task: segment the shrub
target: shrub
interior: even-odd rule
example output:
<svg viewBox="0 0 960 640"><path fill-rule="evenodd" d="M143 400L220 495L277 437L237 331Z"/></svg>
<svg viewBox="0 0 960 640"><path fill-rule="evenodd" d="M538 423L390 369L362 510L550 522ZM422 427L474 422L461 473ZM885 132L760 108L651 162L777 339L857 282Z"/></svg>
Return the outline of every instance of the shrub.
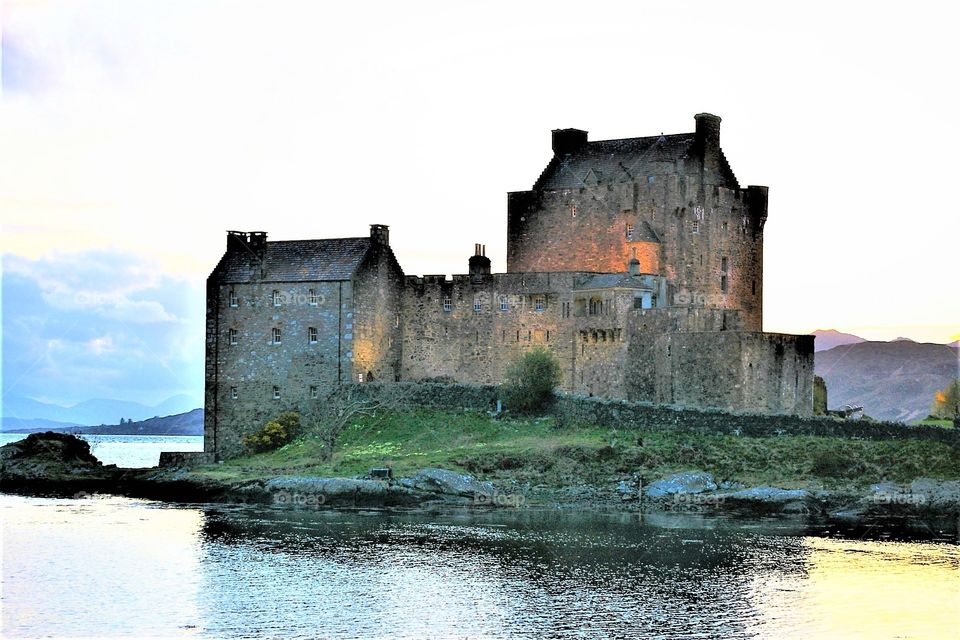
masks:
<svg viewBox="0 0 960 640"><path fill-rule="evenodd" d="M300 417L298 413L292 412L285 412L268 422L258 430L250 434L242 435L242 442L245 448L254 453L269 451L280 447L290 442L300 433Z"/></svg>
<svg viewBox="0 0 960 640"><path fill-rule="evenodd" d="M537 348L520 355L507 370L505 382L501 386L501 398L506 408L519 413L533 413L542 409L549 403L555 388L561 380L561 372L559 362L549 351L543 348Z"/></svg>

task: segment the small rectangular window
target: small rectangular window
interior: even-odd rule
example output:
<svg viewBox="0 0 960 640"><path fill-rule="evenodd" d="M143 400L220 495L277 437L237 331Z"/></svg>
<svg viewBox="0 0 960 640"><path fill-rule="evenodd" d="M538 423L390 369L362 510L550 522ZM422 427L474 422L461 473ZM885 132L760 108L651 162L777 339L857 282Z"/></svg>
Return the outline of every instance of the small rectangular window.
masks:
<svg viewBox="0 0 960 640"><path fill-rule="evenodd" d="M274 307L281 307L281 294L279 290L273 290L272 295L272 303Z"/></svg>
<svg viewBox="0 0 960 640"><path fill-rule="evenodd" d="M315 399L319 398L318 397L318 387L316 386L310 386L310 398Z"/></svg>
<svg viewBox="0 0 960 640"><path fill-rule="evenodd" d="M231 388L230 386L230 395L232 399L238 399L239 394L238 393L238 389L236 386L232 386Z"/></svg>
<svg viewBox="0 0 960 640"><path fill-rule="evenodd" d="M316 344L318 341L318 332L317 328L313 327L308 327L308 339L310 344Z"/></svg>
<svg viewBox="0 0 960 640"><path fill-rule="evenodd" d="M357 375L358 377L358 381L359 383L363 383L364 381L364 374L362 373L358 373Z"/></svg>
<svg viewBox="0 0 960 640"><path fill-rule="evenodd" d="M721 271L725 273L728 271L728 257L725 256L721 258Z"/></svg>
<svg viewBox="0 0 960 640"><path fill-rule="evenodd" d="M725 293L728 291L728 279L726 275L722 275L724 276L721 276L721 291Z"/></svg>
<svg viewBox="0 0 960 640"><path fill-rule="evenodd" d="M277 400L281 399L281 395L280 388L279 386L273 386L273 399Z"/></svg>
<svg viewBox="0 0 960 640"><path fill-rule="evenodd" d="M752 294L755 295L756 295L756 281L754 280L753 279L751 289L752 287Z"/></svg>
<svg viewBox="0 0 960 640"><path fill-rule="evenodd" d="M308 294L308 301L309 305L314 306L318 306L319 299L314 289L309 289Z"/></svg>
<svg viewBox="0 0 960 640"><path fill-rule="evenodd" d="M451 298L448 297L443 299L443 310L444 312L448 312L452 311L452 302Z"/></svg>
<svg viewBox="0 0 960 640"><path fill-rule="evenodd" d="M540 312L544 311L545 307L545 298L542 296L537 296L534 301L534 307L535 311Z"/></svg>
<svg viewBox="0 0 960 640"><path fill-rule="evenodd" d="M698 220L693 220L692 223L692 233L695 234L699 234L700 230L700 221Z"/></svg>
<svg viewBox="0 0 960 640"><path fill-rule="evenodd" d="M281 329L274 327L276 328L272 328L272 343L276 345L281 344Z"/></svg>
<svg viewBox="0 0 960 640"><path fill-rule="evenodd" d="M501 296L500 299L500 310L503 311L508 311L509 309L509 302L507 297L505 296Z"/></svg>
<svg viewBox="0 0 960 640"><path fill-rule="evenodd" d="M647 176L647 180L648 184L653 184L655 180L654 176L650 175L651 176Z"/></svg>
<svg viewBox="0 0 960 640"><path fill-rule="evenodd" d="M626 227L626 239L627 241L631 241L633 240L634 232L634 226L631 224L627 224Z"/></svg>
<svg viewBox="0 0 960 640"><path fill-rule="evenodd" d="M481 299L477 298L475 298L473 307L474 311L474 312L478 312L482 311L482 303Z"/></svg>
<svg viewBox="0 0 960 640"><path fill-rule="evenodd" d="M229 295L229 306L235 308L239 306L239 299L238 295L235 290L230 290Z"/></svg>
<svg viewBox="0 0 960 640"><path fill-rule="evenodd" d="M229 345L238 345L238 330L231 328L228 330L229 340Z"/></svg>

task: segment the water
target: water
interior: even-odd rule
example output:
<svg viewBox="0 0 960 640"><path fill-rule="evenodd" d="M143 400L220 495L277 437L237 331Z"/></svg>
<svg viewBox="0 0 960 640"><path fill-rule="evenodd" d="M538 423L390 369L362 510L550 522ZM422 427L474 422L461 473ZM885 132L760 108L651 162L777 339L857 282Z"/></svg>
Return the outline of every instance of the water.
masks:
<svg viewBox="0 0 960 640"><path fill-rule="evenodd" d="M548 510L349 512L218 505L172 505L115 497L74 500L0 495L3 532L3 636L368 638L373 637L426 638L954 638L960 621L960 556L955 540L929 532L921 542L842 538L797 522L728 520L679 515L648 516Z"/></svg>
<svg viewBox="0 0 960 640"><path fill-rule="evenodd" d="M104 464L115 464L119 467L130 468L149 467L158 465L160 451L203 451L203 436L119 435L81 435L90 444L92 453ZM27 434L0 434L0 446L25 438Z"/></svg>

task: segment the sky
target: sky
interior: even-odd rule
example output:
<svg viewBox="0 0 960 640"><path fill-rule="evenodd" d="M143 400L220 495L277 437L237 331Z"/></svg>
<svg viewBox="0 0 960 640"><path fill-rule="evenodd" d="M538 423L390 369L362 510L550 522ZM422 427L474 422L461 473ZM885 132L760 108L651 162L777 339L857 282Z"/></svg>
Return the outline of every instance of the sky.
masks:
<svg viewBox="0 0 960 640"><path fill-rule="evenodd" d="M162 1L5 0L1 11L0 176L4 392L67 405L96 396L156 403L181 392L201 398L204 280L224 250L226 229L267 230L271 239L362 236L370 223L390 224L393 248L406 273L463 273L474 243L485 243L495 271L505 270L507 192L528 189L550 158L550 129L576 126L601 139L693 131L693 114L706 111L722 116L721 145L741 183L770 186L769 217L765 231L764 330L791 333L833 328L871 338L947 342L960 338L960 302L956 274L960 216L949 197L960 140L955 62L960 58L955 30L960 10L945 3L593 2L430 2L370 3Z"/></svg>

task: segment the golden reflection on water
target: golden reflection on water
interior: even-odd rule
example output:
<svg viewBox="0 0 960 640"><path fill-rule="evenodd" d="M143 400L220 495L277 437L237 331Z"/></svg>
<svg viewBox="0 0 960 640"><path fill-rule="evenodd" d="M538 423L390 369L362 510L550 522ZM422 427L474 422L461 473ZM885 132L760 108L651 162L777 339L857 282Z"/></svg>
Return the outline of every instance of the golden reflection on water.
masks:
<svg viewBox="0 0 960 640"><path fill-rule="evenodd" d="M761 576L755 578L752 599L761 616L754 631L764 638L835 638L839 639L876 638L924 638L939 639L960 637L960 554L956 545L940 543L924 544L817 538L809 537L802 541L807 554L802 572L777 579Z"/></svg>

